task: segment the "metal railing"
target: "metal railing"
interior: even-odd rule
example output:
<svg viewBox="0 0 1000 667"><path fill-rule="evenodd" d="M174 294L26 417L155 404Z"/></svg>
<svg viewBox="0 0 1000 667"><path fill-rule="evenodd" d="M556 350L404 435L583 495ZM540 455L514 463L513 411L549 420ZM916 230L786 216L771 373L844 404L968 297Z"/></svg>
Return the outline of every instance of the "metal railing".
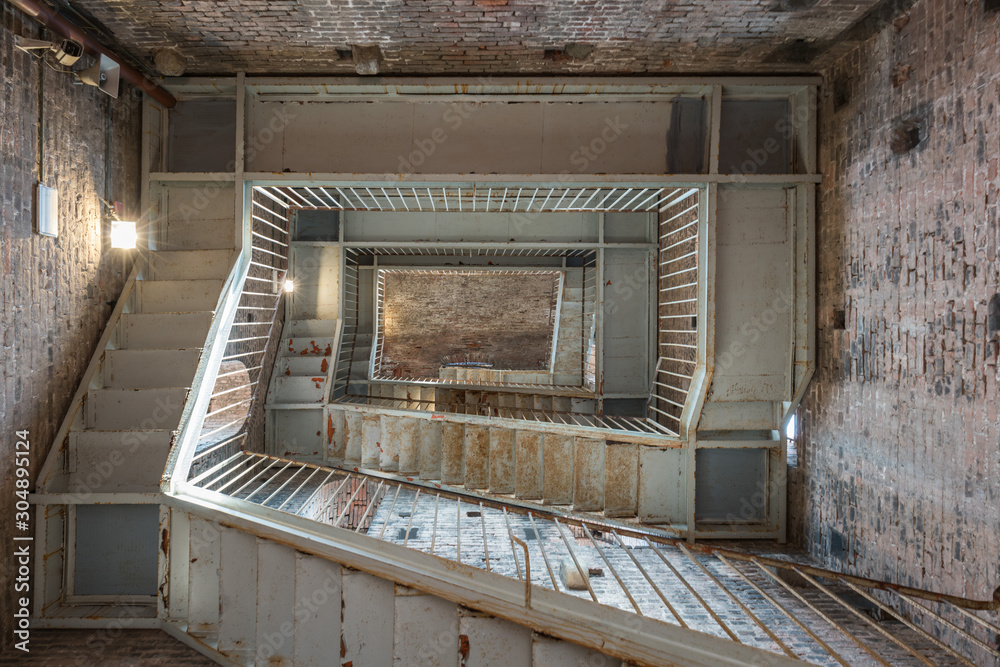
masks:
<svg viewBox="0 0 1000 667"><path fill-rule="evenodd" d="M690 189L665 203L659 213L658 236L659 240L657 285L658 305L658 355L647 410L648 417L677 432L681 432L681 419L698 361L699 264L698 260L700 209L700 189Z"/></svg>
<svg viewBox="0 0 1000 667"><path fill-rule="evenodd" d="M504 502L419 484L240 452L191 480L201 489L322 523L336 530L347 530L452 561L456 567L483 570L524 582L526 605L531 606L531 589L539 587L630 612L644 618L692 630L812 664L831 665L981 665L1000 658L996 643L998 598L991 601L973 600L834 572L795 560L689 543L639 528Z"/></svg>
<svg viewBox="0 0 1000 667"><path fill-rule="evenodd" d="M262 189L279 198L292 200L294 207L315 210L392 211L399 212L506 212L529 213L554 212L656 212L673 197L674 188L638 185L569 187L565 186L532 186L521 184L470 184L457 186L360 185L356 186L269 186Z"/></svg>
<svg viewBox="0 0 1000 667"><path fill-rule="evenodd" d="M596 414L580 412L539 409L524 407L507 407L487 402L472 403L435 399L434 401L409 398L367 396L346 396L337 401L338 405L359 405L404 410L431 410L437 413L447 413L459 415L475 415L487 417L545 423L572 427L576 426L625 433L666 438L677 437L668 429L647 418ZM412 407L416 403L423 407Z"/></svg>
<svg viewBox="0 0 1000 667"><path fill-rule="evenodd" d="M194 477L217 463L245 450L262 450L264 405L268 382L280 339L284 280L288 270L289 226L288 202L261 188L253 188L250 199L251 207L246 246L245 276L215 375L214 384L193 452L188 475Z"/></svg>

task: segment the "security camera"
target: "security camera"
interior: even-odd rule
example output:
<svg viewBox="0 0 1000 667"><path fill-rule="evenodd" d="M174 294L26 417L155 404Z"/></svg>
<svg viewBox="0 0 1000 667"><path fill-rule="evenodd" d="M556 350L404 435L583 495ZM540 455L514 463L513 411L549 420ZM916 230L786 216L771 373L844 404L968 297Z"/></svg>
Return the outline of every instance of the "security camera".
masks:
<svg viewBox="0 0 1000 667"><path fill-rule="evenodd" d="M15 37L15 48L30 53L34 51L52 52L56 61L63 66L73 66L84 53L83 45L75 40L67 39L57 43L34 39Z"/></svg>

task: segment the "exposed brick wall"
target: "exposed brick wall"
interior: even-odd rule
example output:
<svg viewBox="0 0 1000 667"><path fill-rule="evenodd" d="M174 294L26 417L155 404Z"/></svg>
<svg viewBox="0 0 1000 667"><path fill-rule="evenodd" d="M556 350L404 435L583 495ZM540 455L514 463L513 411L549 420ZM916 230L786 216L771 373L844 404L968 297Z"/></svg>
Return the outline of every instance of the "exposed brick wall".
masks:
<svg viewBox="0 0 1000 667"><path fill-rule="evenodd" d="M120 253L102 249L105 235L100 198L125 202L127 215L139 214L139 96L125 84L117 102L90 87L73 86L69 77L44 67L30 56L13 48L13 35L39 37L38 28L3 4L0 43L3 93L0 97L0 295L0 435L4 460L0 470L0 535L13 535L14 468L12 464L15 430L30 429L32 474L37 474L103 328L132 266ZM58 189L60 238L52 239L34 234L35 186L38 180L38 118L43 118L42 181ZM7 539L0 553L0 647L10 642L10 613L13 588L8 578L13 544ZM39 87L43 93L39 110Z"/></svg>
<svg viewBox="0 0 1000 667"><path fill-rule="evenodd" d="M556 299L557 274L502 274L489 272L457 274L386 272L384 301L385 341L382 366L383 372L405 377L418 376L436 378L443 360L470 355L478 359L489 359L496 368L525 370L549 368Z"/></svg>
<svg viewBox="0 0 1000 667"><path fill-rule="evenodd" d="M181 0L76 0L73 4L94 14L130 50L150 63L157 49L175 46L188 57L188 73L224 73L229 72L354 74L354 65L348 50L351 44L379 44L384 52L383 74L560 72L569 73L657 73L703 71L813 71L812 65L827 52L843 50L843 42L864 33L867 13L876 0L696 0L680 3L622 0L585 0L559 3L530 0L363 0L347 4L315 0L243 0L231 3ZM561 50L571 42L595 46L591 56L576 61Z"/></svg>
<svg viewBox="0 0 1000 667"><path fill-rule="evenodd" d="M791 534L825 562L866 575L986 599L1000 583L1000 408L997 334L988 332L988 304L998 291L998 163L1000 159L1000 13L984 13L982 1L923 0L827 72L825 94L820 110L820 168L824 175L818 207L818 371L802 407L801 467L791 473ZM916 148L896 156L909 138L920 139Z"/></svg>

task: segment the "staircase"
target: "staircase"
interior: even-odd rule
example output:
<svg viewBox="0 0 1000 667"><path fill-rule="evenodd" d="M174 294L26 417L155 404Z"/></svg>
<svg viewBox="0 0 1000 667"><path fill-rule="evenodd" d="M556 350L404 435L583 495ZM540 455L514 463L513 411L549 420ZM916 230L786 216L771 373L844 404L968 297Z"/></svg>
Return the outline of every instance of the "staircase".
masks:
<svg viewBox="0 0 1000 667"><path fill-rule="evenodd" d="M996 603L981 603L848 576L816 568L782 554L773 555L692 545L628 527L440 490L257 455L247 455L199 479L187 503L182 495L172 513L189 506L196 515L212 504L227 507L226 529L182 513L179 525L189 525L191 535L170 558L191 563L188 609L176 613L230 658L238 652L237 664L264 664L272 648L299 665L298 613L292 623L293 608L321 589L329 594L312 600L331 632L340 631L341 664L390 664L495 664L499 655L512 664L566 664L563 660L607 660L592 649L644 664L662 664L672 654L680 664L978 665L1000 656L988 633L996 630ZM970 614L982 626L970 632L953 624L961 639L944 642L912 619L911 613L944 620ZM303 535L317 554L326 554L376 577L326 563L271 541L273 532L308 552ZM466 588L477 591L475 613L439 598ZM533 634L522 625L548 630L590 648L570 647ZM621 641L630 631L637 632L634 645ZM648 651L662 641L665 654ZM288 619L288 632L273 634ZM969 609L993 608L984 616ZM521 628L493 617L517 620ZM588 637L588 624L601 628ZM510 606L510 595L524 604Z"/></svg>
<svg viewBox="0 0 1000 667"><path fill-rule="evenodd" d="M83 398L82 419L76 419L70 429L68 442L70 459L69 492L157 492L174 431L178 427L185 401L233 256L231 249L211 248L152 252L147 270L136 284L112 335L100 371ZM116 467L107 474L107 461L120 459L129 464Z"/></svg>
<svg viewBox="0 0 1000 667"><path fill-rule="evenodd" d="M406 665L468 667L495 665L500 655L507 665L547 667L626 664L595 651L532 631L528 628L442 598L377 577L175 508L170 517L171 532L170 569L182 586L172 588L167 604L167 631L216 659L222 665L294 665L298 667L328 667L332 665Z"/></svg>
<svg viewBox="0 0 1000 667"><path fill-rule="evenodd" d="M323 460L345 468L385 472L423 482L556 506L578 512L597 512L609 517L664 523L664 507L674 496L677 507L683 507L683 479L674 466L675 481L666 476L672 461L682 456L680 449L565 434L555 427L546 433L544 424L526 423L523 428L492 426L466 418L435 414L405 414L350 408L339 409L335 404L330 411L330 440ZM663 494L672 484L678 487L674 494Z"/></svg>
<svg viewBox="0 0 1000 667"><path fill-rule="evenodd" d="M324 410L333 376L334 350L338 348L337 334L340 326L336 320L293 320L286 322L266 401L268 416L266 421L267 441L272 450L286 455L321 456L324 426Z"/></svg>

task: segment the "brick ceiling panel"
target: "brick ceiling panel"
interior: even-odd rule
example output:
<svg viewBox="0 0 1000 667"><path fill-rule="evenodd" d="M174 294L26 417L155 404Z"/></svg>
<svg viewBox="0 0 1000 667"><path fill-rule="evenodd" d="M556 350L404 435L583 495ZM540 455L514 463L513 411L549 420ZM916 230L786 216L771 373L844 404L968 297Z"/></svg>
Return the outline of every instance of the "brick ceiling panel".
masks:
<svg viewBox="0 0 1000 667"><path fill-rule="evenodd" d="M150 64L156 50L176 46L188 59L188 74L267 73L354 74L349 45L378 44L384 55L382 74L525 73L624 74L706 72L816 72L819 61L871 32L866 26L907 0L700 0L582 0L574 2L540 2L532 0L241 0L223 2L198 0L74 0L73 7L107 29L131 53ZM594 47L592 51L569 49L567 43Z"/></svg>

